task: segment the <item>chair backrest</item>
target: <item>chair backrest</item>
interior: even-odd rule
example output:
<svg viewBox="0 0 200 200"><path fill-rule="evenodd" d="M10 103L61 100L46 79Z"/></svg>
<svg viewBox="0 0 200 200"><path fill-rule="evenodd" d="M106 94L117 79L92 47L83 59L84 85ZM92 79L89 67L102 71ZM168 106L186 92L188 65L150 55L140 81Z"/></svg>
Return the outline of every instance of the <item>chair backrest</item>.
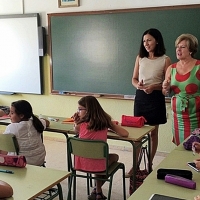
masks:
<svg viewBox="0 0 200 200"><path fill-rule="evenodd" d="M72 164L71 155L79 156L81 157L93 159L105 159L106 161L106 170L108 167L109 149L109 147L107 143L101 140L92 140L82 139L74 137L69 137L67 140L68 157L70 164Z"/></svg>
<svg viewBox="0 0 200 200"><path fill-rule="evenodd" d="M17 140L14 134L0 134L0 150L11 152L16 152L18 155L19 151L19 148Z"/></svg>

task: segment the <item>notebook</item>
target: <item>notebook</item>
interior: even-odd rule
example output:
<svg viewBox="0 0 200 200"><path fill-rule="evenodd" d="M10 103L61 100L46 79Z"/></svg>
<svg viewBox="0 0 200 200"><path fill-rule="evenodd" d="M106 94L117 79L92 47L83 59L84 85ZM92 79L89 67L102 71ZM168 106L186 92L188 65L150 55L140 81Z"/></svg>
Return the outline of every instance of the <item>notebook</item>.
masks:
<svg viewBox="0 0 200 200"><path fill-rule="evenodd" d="M159 194L154 194L148 199L151 200L187 200L185 199L177 198L163 195Z"/></svg>

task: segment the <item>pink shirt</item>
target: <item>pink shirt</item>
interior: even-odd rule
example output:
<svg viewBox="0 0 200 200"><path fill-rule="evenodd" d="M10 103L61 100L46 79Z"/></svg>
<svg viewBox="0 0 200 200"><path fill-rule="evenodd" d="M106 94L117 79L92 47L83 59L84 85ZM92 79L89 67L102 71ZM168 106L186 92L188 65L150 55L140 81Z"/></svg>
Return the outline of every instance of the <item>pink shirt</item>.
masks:
<svg viewBox="0 0 200 200"><path fill-rule="evenodd" d="M76 156L75 157L75 168L78 170L91 171L93 172L104 171L106 167L106 164L105 159L94 159L84 158ZM99 131L89 131L87 128L87 123L83 123L80 125L79 138L82 138L94 140L100 140L107 141L107 129L106 129ZM92 149L91 150L92 152Z"/></svg>

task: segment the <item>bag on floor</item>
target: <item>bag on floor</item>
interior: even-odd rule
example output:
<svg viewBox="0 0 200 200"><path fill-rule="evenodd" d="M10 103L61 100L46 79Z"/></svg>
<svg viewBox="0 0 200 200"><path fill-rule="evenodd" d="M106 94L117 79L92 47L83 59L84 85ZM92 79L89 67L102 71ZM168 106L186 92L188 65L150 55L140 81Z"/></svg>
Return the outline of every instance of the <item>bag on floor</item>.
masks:
<svg viewBox="0 0 200 200"><path fill-rule="evenodd" d="M149 173L147 169L147 162L148 158L147 151L147 146L143 147L142 148L139 155L138 162L138 169L136 173L136 187L134 191L133 184L134 186L133 176L130 177L129 190L129 194L132 195L135 190L139 188L142 184L144 180L148 175ZM144 169L142 170L141 171L140 166L142 161L142 157L143 158L144 164Z"/></svg>

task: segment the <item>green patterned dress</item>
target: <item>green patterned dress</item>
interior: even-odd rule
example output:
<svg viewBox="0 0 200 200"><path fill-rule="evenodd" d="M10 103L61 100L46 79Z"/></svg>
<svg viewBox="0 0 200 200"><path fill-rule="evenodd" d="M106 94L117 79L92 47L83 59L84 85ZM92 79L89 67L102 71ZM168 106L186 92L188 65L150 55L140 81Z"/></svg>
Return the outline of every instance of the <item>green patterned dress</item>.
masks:
<svg viewBox="0 0 200 200"><path fill-rule="evenodd" d="M200 60L197 60L195 65L191 71L186 74L182 75L178 74L176 68L176 63L172 65L171 74L171 90L173 91L174 95L171 100L172 114L172 124L173 142L177 145L178 145L186 139L191 133L194 129L200 127Z"/></svg>

